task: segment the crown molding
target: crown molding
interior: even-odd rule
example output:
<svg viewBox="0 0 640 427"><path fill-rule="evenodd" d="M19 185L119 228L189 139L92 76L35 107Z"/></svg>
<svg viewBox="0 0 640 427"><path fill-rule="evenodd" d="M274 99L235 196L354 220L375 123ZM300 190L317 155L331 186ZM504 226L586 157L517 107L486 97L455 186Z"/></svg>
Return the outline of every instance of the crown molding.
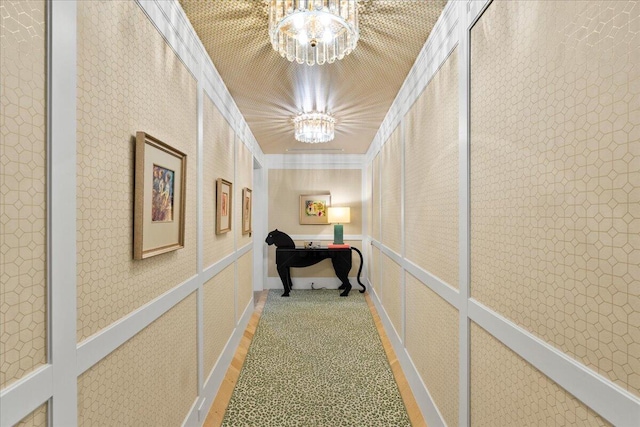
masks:
<svg viewBox="0 0 640 427"><path fill-rule="evenodd" d="M277 154L273 155L265 155L266 165L267 169L362 169L364 166L365 155L359 154Z"/></svg>

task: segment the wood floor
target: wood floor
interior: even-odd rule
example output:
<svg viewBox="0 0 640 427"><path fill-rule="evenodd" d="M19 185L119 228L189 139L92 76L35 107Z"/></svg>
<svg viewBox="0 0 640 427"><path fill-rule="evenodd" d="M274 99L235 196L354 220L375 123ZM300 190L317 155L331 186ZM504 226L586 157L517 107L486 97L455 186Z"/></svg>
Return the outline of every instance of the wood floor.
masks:
<svg viewBox="0 0 640 427"><path fill-rule="evenodd" d="M268 295L268 290L261 292L253 314L244 333L236 352L205 421L204 427L217 427L221 425L227 406L230 400L248 351L249 347L254 335ZM390 342L385 332L380 318L367 292L365 297L380 337L381 341L411 422L414 427L426 426L425 422L398 360Z"/></svg>

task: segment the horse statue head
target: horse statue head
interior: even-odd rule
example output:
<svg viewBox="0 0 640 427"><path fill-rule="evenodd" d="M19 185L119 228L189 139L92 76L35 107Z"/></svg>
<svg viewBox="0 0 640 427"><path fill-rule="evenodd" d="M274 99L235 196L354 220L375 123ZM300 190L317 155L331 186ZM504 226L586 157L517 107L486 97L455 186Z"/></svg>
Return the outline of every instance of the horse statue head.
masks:
<svg viewBox="0 0 640 427"><path fill-rule="evenodd" d="M285 233L276 229L269 232L267 237L265 241L269 246L275 244L276 247L281 248L295 248L295 244L291 237Z"/></svg>

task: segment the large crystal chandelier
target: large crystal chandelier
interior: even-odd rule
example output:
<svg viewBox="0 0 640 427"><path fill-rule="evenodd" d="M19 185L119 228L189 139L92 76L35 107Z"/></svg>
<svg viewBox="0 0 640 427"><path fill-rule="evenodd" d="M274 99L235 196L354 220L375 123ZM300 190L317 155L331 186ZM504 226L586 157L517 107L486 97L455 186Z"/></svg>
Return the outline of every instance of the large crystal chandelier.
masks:
<svg viewBox="0 0 640 427"><path fill-rule="evenodd" d="M335 119L331 116L324 113L315 112L311 113L302 113L294 118L295 135L295 139L301 142L310 143L323 143L328 142L334 139L334 131Z"/></svg>
<svg viewBox="0 0 640 427"><path fill-rule="evenodd" d="M272 46L278 52L289 60L310 65L332 63L337 59L341 59L355 48L359 37L357 13L357 0L270 0L269 19L269 29Z"/></svg>

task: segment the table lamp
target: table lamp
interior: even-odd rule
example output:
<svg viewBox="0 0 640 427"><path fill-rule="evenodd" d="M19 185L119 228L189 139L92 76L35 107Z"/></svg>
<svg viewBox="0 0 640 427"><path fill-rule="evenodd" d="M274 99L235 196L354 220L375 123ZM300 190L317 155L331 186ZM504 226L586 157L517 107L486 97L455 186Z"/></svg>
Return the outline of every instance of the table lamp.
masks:
<svg viewBox="0 0 640 427"><path fill-rule="evenodd" d="M343 224L350 223L350 207L328 207L328 222L334 224L334 244L344 244L343 237Z"/></svg>

